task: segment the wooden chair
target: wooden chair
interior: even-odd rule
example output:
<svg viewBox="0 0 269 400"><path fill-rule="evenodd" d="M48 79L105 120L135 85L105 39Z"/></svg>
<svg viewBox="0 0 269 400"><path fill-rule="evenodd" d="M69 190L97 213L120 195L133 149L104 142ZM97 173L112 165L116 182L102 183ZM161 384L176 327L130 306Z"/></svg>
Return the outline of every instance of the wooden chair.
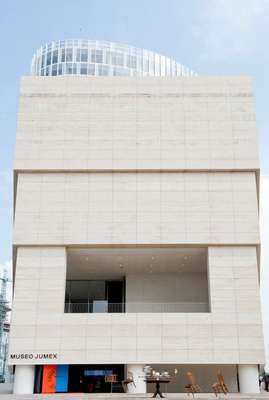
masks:
<svg viewBox="0 0 269 400"><path fill-rule="evenodd" d="M192 372L187 372L186 376L187 376L189 382L186 386L185 384L185 389L188 395L191 394L192 394L193 398L194 398L195 393L199 393L201 392L201 388L200 387L196 382L196 380Z"/></svg>
<svg viewBox="0 0 269 400"><path fill-rule="evenodd" d="M219 369L217 372L217 377L218 381L212 385L212 387L213 391L217 398L218 394L220 394L222 393L226 395L228 394L228 389L225 383L223 374L222 373Z"/></svg>
<svg viewBox="0 0 269 400"><path fill-rule="evenodd" d="M131 384L135 387L136 387L133 377L133 373L129 371L127 373L127 377L126 379L122 381L122 385L124 392L126 392L128 388L128 385Z"/></svg>
<svg viewBox="0 0 269 400"><path fill-rule="evenodd" d="M110 375L106 375L105 378L105 383L110 383L111 385L111 394L113 390L113 384L116 383L117 383L117 374L112 374Z"/></svg>

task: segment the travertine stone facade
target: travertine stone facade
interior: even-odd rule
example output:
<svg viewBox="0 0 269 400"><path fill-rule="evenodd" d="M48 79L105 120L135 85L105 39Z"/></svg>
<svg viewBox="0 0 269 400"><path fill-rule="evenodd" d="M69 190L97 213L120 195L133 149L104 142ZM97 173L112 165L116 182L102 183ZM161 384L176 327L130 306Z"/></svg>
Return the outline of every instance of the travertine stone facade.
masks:
<svg viewBox="0 0 269 400"><path fill-rule="evenodd" d="M259 240L257 193L255 173L246 172L206 173L133 173L66 173L19 173L17 188L14 244L51 244L55 245L86 244L196 244L258 244Z"/></svg>
<svg viewBox="0 0 269 400"><path fill-rule="evenodd" d="M17 136L16 169L21 170L65 170L158 169L241 169L254 170L258 169L254 105L250 79L243 77L209 77L175 78L79 77L70 77L25 77L22 81Z"/></svg>
<svg viewBox="0 0 269 400"><path fill-rule="evenodd" d="M259 246L257 173L258 167L253 97L250 80L245 77L139 78L77 77L26 77L22 82L18 127L15 170L17 179L16 183L14 244L16 257L16 274L12 323L10 353L54 352L58 354L58 362L67 364L124 363L257 364L264 363L259 297L257 250ZM172 313L64 314L67 246L112 246L116 245L137 246L208 246L208 270L211 313ZM33 364L32 360L10 360L14 364ZM42 364L56 361L36 360Z"/></svg>

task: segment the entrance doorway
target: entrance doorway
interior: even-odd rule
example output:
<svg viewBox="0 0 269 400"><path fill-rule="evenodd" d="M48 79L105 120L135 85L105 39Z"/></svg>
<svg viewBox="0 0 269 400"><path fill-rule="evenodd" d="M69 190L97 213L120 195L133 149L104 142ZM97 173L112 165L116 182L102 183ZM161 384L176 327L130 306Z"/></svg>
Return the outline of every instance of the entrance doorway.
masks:
<svg viewBox="0 0 269 400"><path fill-rule="evenodd" d="M119 392L123 391L121 383L124 378L124 365L99 365L70 365L69 368L68 393L100 393ZM116 382L114 383L106 382L106 376L110 376L114 374L116 375Z"/></svg>

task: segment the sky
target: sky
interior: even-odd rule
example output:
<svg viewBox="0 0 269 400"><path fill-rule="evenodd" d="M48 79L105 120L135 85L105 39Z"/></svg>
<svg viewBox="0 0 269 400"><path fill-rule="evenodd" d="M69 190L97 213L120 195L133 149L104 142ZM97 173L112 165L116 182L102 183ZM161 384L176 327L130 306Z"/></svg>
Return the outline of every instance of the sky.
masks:
<svg viewBox="0 0 269 400"><path fill-rule="evenodd" d="M11 0L1 2L0 19L1 54L0 71L0 233L0 272L5 267L10 269L12 228L12 173L20 76L29 74L32 55L41 45L53 40L83 38L121 42L152 50L171 57L194 70L200 75L250 75L253 79L256 101L257 127L259 140L262 183L261 188L262 208L261 212L262 232L262 240L265 245L262 254L262 272L269 282L269 253L268 247L269 233L269 153L269 130L268 107L269 79L268 75L269 55L268 47L269 29L269 0L108 0ZM262 286L264 310L269 308L269 293L269 285ZM267 320L264 311L269 336L269 315Z"/></svg>

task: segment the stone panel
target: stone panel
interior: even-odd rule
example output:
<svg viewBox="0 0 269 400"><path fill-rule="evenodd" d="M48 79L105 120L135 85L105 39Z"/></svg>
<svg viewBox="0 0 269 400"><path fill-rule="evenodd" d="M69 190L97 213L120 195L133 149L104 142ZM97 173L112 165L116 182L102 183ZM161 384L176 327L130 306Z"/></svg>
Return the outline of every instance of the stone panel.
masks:
<svg viewBox="0 0 269 400"><path fill-rule="evenodd" d="M32 174L20 173L18 179L15 222L14 245L32 244L48 245L119 244L259 244L258 210L255 173L248 172L188 173L162 173L38 173Z"/></svg>
<svg viewBox="0 0 269 400"><path fill-rule="evenodd" d="M80 170L189 169L228 169L241 170L258 169L258 163L254 106L251 83L248 77L192 77L176 79L152 78L78 77L24 77L22 81L17 134L16 159L15 170Z"/></svg>

